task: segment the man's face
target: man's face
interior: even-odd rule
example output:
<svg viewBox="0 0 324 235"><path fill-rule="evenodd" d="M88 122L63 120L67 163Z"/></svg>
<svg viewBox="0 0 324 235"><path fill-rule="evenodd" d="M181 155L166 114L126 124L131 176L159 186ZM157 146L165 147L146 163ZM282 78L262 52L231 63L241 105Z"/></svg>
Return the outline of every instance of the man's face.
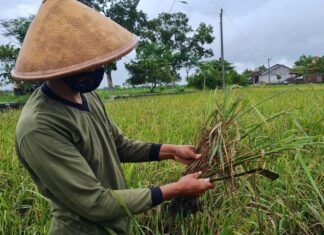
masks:
<svg viewBox="0 0 324 235"><path fill-rule="evenodd" d="M84 93L90 92L98 88L103 78L104 74L104 68L102 67L91 71L82 73L65 78L63 80L71 89L77 92Z"/></svg>

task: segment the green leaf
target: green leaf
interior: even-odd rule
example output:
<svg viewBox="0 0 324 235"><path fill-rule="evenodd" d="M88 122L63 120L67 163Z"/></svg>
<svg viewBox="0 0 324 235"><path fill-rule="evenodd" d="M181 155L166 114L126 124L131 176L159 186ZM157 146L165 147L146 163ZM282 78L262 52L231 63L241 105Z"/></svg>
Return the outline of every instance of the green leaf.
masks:
<svg viewBox="0 0 324 235"><path fill-rule="evenodd" d="M304 160L301 155L300 151L297 151L296 156L296 157L304 170L306 174L308 179L312 185L315 191L318 195L321 200L323 205L324 205L324 200L323 196L317 186L309 170L304 161Z"/></svg>

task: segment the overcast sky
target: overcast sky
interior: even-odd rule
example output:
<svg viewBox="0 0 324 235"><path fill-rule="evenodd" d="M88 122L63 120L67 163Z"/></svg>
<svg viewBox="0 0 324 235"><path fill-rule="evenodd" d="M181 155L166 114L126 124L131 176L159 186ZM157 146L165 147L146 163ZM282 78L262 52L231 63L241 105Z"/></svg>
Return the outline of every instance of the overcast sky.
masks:
<svg viewBox="0 0 324 235"><path fill-rule="evenodd" d="M183 4L179 2L174 3L174 0L140 0L139 8L148 14L149 18L153 18L162 12L182 12L188 15L192 27L196 28L201 21L214 26L215 41L211 46L216 58L220 58L219 15L221 6L224 10L224 37L225 59L233 63L236 67L238 71L243 71L246 67L251 69L263 64L267 66L267 59L271 58L271 65L279 63L292 66L294 61L302 54L324 56L324 0L228 0L187 0L188 4ZM39 0L0 0L0 19L7 19L35 14L41 1ZM128 74L124 67L124 63L134 56L133 52L118 63L118 71L113 73L113 79L115 84L121 84L128 78ZM8 39L0 36L0 44L8 43ZM106 86L106 82L103 82L102 86Z"/></svg>

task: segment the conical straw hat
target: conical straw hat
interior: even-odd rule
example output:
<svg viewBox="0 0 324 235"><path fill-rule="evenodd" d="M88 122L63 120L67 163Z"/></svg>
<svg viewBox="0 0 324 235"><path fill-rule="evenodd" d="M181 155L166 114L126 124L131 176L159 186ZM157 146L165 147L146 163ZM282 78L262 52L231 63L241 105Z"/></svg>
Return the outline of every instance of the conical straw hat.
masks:
<svg viewBox="0 0 324 235"><path fill-rule="evenodd" d="M138 40L136 36L128 31L124 28L98 12L75 0L44 0L35 18L29 28L17 59L15 68L11 71L13 79L26 81L37 80L47 80L60 78L99 67L121 57L131 51L136 45Z"/></svg>

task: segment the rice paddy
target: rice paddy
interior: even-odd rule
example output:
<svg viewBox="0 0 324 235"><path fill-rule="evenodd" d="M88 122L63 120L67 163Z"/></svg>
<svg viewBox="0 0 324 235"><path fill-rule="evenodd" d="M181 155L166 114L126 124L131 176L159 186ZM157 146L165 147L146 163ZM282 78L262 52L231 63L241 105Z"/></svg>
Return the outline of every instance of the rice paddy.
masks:
<svg viewBox="0 0 324 235"><path fill-rule="evenodd" d="M290 131L296 131L300 136L312 138L312 145L308 147L301 146L281 153L276 157L269 159L266 168L278 174L279 178L273 182L262 176L241 177L235 185L236 190L229 193L228 188L223 182L215 182L215 189L201 196L201 211L186 217L179 215L175 217L170 216L167 210L168 202L145 213L135 216L132 234L284 234L323 234L324 228L324 161L324 85L300 85L298 86L286 86L252 87L238 89L234 92L250 105L255 106L262 100L269 96L273 97L245 114L241 121L246 126L251 126L264 121L264 117L270 117L281 112L285 113L252 133L256 139L265 137L267 143L285 138ZM214 91L209 91L171 96L164 96L107 102L106 106L107 112L129 138L159 143L186 144L197 144L196 134L207 117L207 112L218 102L223 102L224 92L218 89L216 96ZM46 199L40 195L27 173L19 163L14 151L14 130L19 117L20 111L9 111L0 114L0 234L46 234L50 224L50 209ZM129 187L133 188L159 185L177 180L186 170L183 165L170 161L156 163L130 164L123 165L124 170Z"/></svg>

